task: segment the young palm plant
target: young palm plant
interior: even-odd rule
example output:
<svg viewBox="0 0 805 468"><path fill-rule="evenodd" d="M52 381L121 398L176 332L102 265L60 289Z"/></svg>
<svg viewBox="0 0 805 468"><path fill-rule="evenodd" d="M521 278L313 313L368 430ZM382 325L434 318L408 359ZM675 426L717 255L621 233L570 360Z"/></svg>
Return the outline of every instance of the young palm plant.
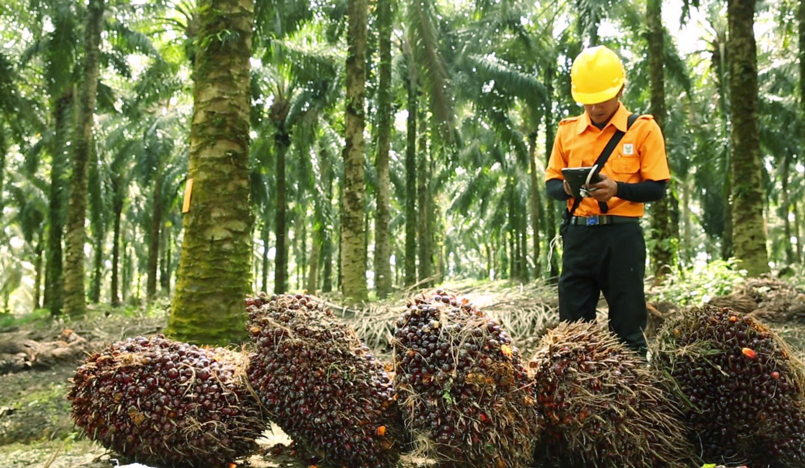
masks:
<svg viewBox="0 0 805 468"><path fill-rule="evenodd" d="M252 85L270 97L270 101L266 102L262 122L273 131L276 191L272 196L276 214L275 228L276 232L275 281L274 292L278 294L286 291L288 266L287 225L288 194L287 165L287 155L293 143L309 145L312 140L294 138L295 132L311 136L318 122L335 103L339 95L339 72L340 55L335 48L324 41L324 24L308 24L297 33L292 35L286 40L273 40L263 54L262 67L256 71L257 76ZM305 158L309 152L303 152L298 148Z"/></svg>

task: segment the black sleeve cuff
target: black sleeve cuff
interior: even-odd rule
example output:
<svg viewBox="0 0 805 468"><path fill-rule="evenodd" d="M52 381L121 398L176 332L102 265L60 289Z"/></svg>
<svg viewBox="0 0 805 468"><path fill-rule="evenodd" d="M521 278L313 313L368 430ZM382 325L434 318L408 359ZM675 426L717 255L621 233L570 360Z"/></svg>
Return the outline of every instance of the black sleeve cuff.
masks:
<svg viewBox="0 0 805 468"><path fill-rule="evenodd" d="M624 200L641 203L656 201L662 199L665 194L666 180L660 181L647 180L642 182L632 184L623 182L617 182L618 190L616 196Z"/></svg>
<svg viewBox="0 0 805 468"><path fill-rule="evenodd" d="M546 190L548 195L553 199L561 201L565 201L571 198L564 190L563 185L563 181L559 179L551 179L546 182Z"/></svg>

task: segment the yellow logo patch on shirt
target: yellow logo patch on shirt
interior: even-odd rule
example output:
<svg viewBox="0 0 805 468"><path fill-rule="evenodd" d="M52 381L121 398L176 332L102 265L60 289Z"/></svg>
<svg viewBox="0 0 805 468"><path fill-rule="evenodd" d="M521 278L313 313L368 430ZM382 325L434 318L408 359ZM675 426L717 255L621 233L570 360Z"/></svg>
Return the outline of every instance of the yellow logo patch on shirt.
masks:
<svg viewBox="0 0 805 468"><path fill-rule="evenodd" d="M630 143L627 143L623 145L623 154L627 156L634 155L634 144Z"/></svg>

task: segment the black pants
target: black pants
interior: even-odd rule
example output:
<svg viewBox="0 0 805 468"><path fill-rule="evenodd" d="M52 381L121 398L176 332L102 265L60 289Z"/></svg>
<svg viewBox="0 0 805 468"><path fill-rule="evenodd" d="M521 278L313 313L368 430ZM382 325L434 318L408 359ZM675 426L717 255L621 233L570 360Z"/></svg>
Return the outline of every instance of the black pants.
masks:
<svg viewBox="0 0 805 468"><path fill-rule="evenodd" d="M559 297L560 321L595 321L596 306L602 291L609 306L609 326L628 346L642 355L646 353L646 344L643 332L647 319L647 313L643 285L645 270L646 248L641 227L638 223L624 223L599 226L584 226L570 225L564 236L563 268L559 283Z"/></svg>

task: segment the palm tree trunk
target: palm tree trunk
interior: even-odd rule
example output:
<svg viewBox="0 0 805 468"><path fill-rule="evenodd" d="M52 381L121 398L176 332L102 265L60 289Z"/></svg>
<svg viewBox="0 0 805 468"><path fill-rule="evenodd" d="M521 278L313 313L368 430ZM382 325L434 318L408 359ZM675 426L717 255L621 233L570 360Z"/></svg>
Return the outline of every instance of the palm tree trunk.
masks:
<svg viewBox="0 0 805 468"><path fill-rule="evenodd" d="M54 104L54 126L56 133L52 149L51 180L50 191L46 275L45 298L45 307L49 308L52 316L60 315L62 311L63 295L63 257L62 253L63 217L63 200L65 189L65 171L68 160L66 155L69 123L71 119L73 103L73 93L72 88L68 87L63 95L58 98Z"/></svg>
<svg viewBox="0 0 805 468"><path fill-rule="evenodd" d="M800 90L800 119L801 125L805 125L805 2L800 1L798 11L799 48L799 52L800 78L799 82ZM795 199L794 203L795 225L797 240L797 258L800 263L803 261L802 248L802 239L799 234L800 222L798 203ZM805 130L801 134L802 139L801 144L801 148L805 148Z"/></svg>
<svg viewBox="0 0 805 468"><path fill-rule="evenodd" d="M486 257L486 274L484 279L490 279L494 266L492 262L492 250L490 245L488 241L483 244L485 249Z"/></svg>
<svg viewBox="0 0 805 468"><path fill-rule="evenodd" d="M172 265L172 248L171 250L172 240L171 231L167 226L163 225L162 228L163 235L162 236L163 240L162 244L163 258L161 262L160 283L160 287L162 294L166 297L170 295L171 287Z"/></svg>
<svg viewBox="0 0 805 468"><path fill-rule="evenodd" d="M511 273L508 260L510 255L510 242L507 230L503 230L500 235L501 239L498 240L499 244L497 254L494 258L495 264L495 271L500 273L495 276L501 279L511 277Z"/></svg>
<svg viewBox="0 0 805 468"><path fill-rule="evenodd" d="M330 155L326 152L322 152L323 162L322 172L324 179L325 194L324 207L327 211L325 216L328 220L326 232L323 233L322 246L322 255L324 266L323 272L322 287L322 292L332 292L333 263L333 250L334 243L332 237L335 232L330 226L333 220L332 213L332 203L334 192L333 182L334 176Z"/></svg>
<svg viewBox="0 0 805 468"><path fill-rule="evenodd" d="M315 294L318 288L318 284L319 252L321 248L314 238L309 264L309 270L306 288L309 293Z"/></svg>
<svg viewBox="0 0 805 468"><path fill-rule="evenodd" d="M305 275L307 268L307 225L305 217L305 213L306 209L303 207L298 217L298 221L301 226L301 232L299 236L299 257L296 262L298 271L297 280L297 288L302 288L306 282Z"/></svg>
<svg viewBox="0 0 805 468"><path fill-rule="evenodd" d="M734 248L733 222L732 217L733 201L730 195L732 192L732 173L724 174L724 183L723 196L725 200L724 207L724 229L721 252L721 256L723 260L727 260L733 257L735 253ZM731 171L731 165L728 157L727 162L730 167L730 173Z"/></svg>
<svg viewBox="0 0 805 468"><path fill-rule="evenodd" d="M392 27L391 0L377 0L377 16L379 40L379 80L377 93L378 107L376 169L377 175L377 183L375 233L375 257L374 262L376 289L379 298L386 298L391 289L390 248L390 175L389 158L391 127L391 33Z"/></svg>
<svg viewBox="0 0 805 468"><path fill-rule="evenodd" d="M731 160L733 208L732 213L735 256L742 262L741 266L747 270L751 278L769 271L763 211L763 195L761 180L762 164L759 143L757 67L756 46L753 28L754 24L755 0L732 0L728 2L730 66L730 84L732 133Z"/></svg>
<svg viewBox="0 0 805 468"><path fill-rule="evenodd" d="M789 265L795 263L793 247L790 240L792 236L792 230L789 218L791 211L791 205L788 191L789 187L789 182L791 159L790 153L786 153L783 158L781 173L780 214L783 220L785 240L784 245L786 261Z"/></svg>
<svg viewBox="0 0 805 468"><path fill-rule="evenodd" d="M40 297L43 272L42 270L43 260L44 231L40 230L38 234L38 239L35 251L36 258L35 261L35 279L33 293L33 309L34 311L40 308Z"/></svg>
<svg viewBox="0 0 805 468"><path fill-rule="evenodd" d="M402 284L404 277L404 264L399 260L403 258L404 254L403 250L395 247L394 250L395 259L394 270L395 275L393 283L398 285Z"/></svg>
<svg viewBox="0 0 805 468"><path fill-rule="evenodd" d="M252 32L254 19L254 0L199 0L198 5L199 32L194 67L194 114L191 125L189 167L188 177L194 180L190 210L183 218L184 238L174 299L168 325L169 334L181 340L209 344L227 344L245 338L243 298L249 293L251 281L251 228L254 221L251 211L249 169L250 66Z"/></svg>
<svg viewBox="0 0 805 468"><path fill-rule="evenodd" d="M130 257L125 237L125 234L121 234L122 260L121 283L120 287L121 293L121 301L124 302L128 296L128 292L131 280L130 263Z"/></svg>
<svg viewBox="0 0 805 468"><path fill-rule="evenodd" d="M5 139L5 134L2 127L0 127L0 214L2 214L4 207L3 195L4 183L4 178L6 161L7 147Z"/></svg>
<svg viewBox="0 0 805 468"><path fill-rule="evenodd" d="M332 240L328 239L323 247L323 255L324 265L322 285L322 292L331 292L333 289L332 279L333 275L333 255Z"/></svg>
<svg viewBox="0 0 805 468"><path fill-rule="evenodd" d="M519 240L520 244L520 250L521 254L519 259L520 263L521 280L526 284L529 280L530 276L528 267L527 234L527 219L524 209L520 218Z"/></svg>
<svg viewBox="0 0 805 468"><path fill-rule="evenodd" d="M732 178L730 156L730 147L723 149L724 167L728 168L724 172L721 192L724 205L724 228L721 247L721 256L723 260L728 260L734 256L732 216L732 201L731 197L732 187ZM729 110L727 103L727 88L729 80L728 66L726 54L726 39L717 38L713 52L712 61L714 65L719 97L720 127L722 134L726 136Z"/></svg>
<svg viewBox="0 0 805 468"><path fill-rule="evenodd" d="M147 301L151 302L156 294L159 255L160 237L162 222L162 210L161 195L163 179L162 171L158 168L154 178L154 182L152 206L152 215L149 240L149 245L147 265L147 282L146 291Z"/></svg>
<svg viewBox="0 0 805 468"><path fill-rule="evenodd" d="M651 110L655 120L662 130L664 123L666 110L665 101L662 9L661 0L648 0L646 14L648 30L648 55L651 93L650 91ZM654 243L651 256L654 275L659 279L666 275L673 260L672 244L671 240L672 236L669 209L670 194L666 194L661 200L654 202L652 206L651 233Z"/></svg>
<svg viewBox="0 0 805 468"><path fill-rule="evenodd" d="M167 253L166 249L168 240L167 241L168 229L164 222L160 227L160 235L158 268L158 283L161 294L166 295L166 290L165 286L168 279L167 262Z"/></svg>
<svg viewBox="0 0 805 468"><path fill-rule="evenodd" d="M405 223L405 286L411 286L416 283L417 277L416 269L417 233L417 212L416 208L417 182L416 153L417 131L417 109L418 105L416 91L417 87L414 72L415 65L412 57L408 56L408 66L411 71L411 76L408 82L408 99L407 108L408 112L407 125L407 143L405 160L406 172L406 193L405 208L406 212Z"/></svg>
<svg viewBox="0 0 805 468"><path fill-rule="evenodd" d="M507 245L509 256L509 277L514 280L519 276L519 272L517 268L519 264L516 259L517 253L517 249L515 245L517 219L514 201L514 197L513 176L508 176L506 184L506 192L508 216L508 223L507 228L504 232L505 239L507 240Z"/></svg>
<svg viewBox="0 0 805 468"><path fill-rule="evenodd" d="M364 252L363 267L364 271L368 271L371 269L371 265L369 263L369 257L368 253L369 249L369 242L371 234L370 217L370 207L368 203L368 197L366 197L365 202L363 224L364 239L363 254Z"/></svg>
<svg viewBox="0 0 805 468"><path fill-rule="evenodd" d="M512 254L510 258L511 264L510 268L512 272L510 276L512 280L520 280L520 269L519 271L520 264L519 259L520 253L519 238L518 234L516 230L510 230L509 233L509 239Z"/></svg>
<svg viewBox="0 0 805 468"><path fill-rule="evenodd" d="M555 131L553 119L553 113L552 104L549 102L545 110L546 144L545 164L547 165L549 161L554 142ZM556 236L556 205L550 197L546 197L546 211L547 233L548 242L551 243ZM546 94L551 102L554 94L554 81L556 73L555 66L551 65L546 70L545 82ZM550 258L549 273L549 280L552 284L558 281L559 270L558 265L558 256L555 252Z"/></svg>
<svg viewBox="0 0 805 468"><path fill-rule="evenodd" d="M293 221L292 218L289 232L293 231L293 236L289 236L290 244L289 252L293 252L294 266L294 270L289 274L287 279L290 289L298 288L299 280L299 268L300 264L299 239L300 232L297 230L298 224ZM295 287L290 286L291 282L294 278L295 275ZM289 254L288 259L289 265L291 259Z"/></svg>
<svg viewBox="0 0 805 468"><path fill-rule="evenodd" d="M802 252L803 254L802 242L803 244L803 239L801 235L800 226L801 217L800 216L800 209L798 200L793 200L794 226L794 235L797 240L796 247L796 261L801 264L803 260Z"/></svg>
<svg viewBox="0 0 805 468"><path fill-rule="evenodd" d="M441 283L441 267L440 263L441 253L441 242L444 223L437 224L437 200L439 188L433 182L436 172L435 150L432 144L428 156L429 163L427 189L427 232L431 234L428 239L428 256L431 274L434 279L429 283L432 285ZM439 130L438 124L431 127L432 135L436 135Z"/></svg>
<svg viewBox="0 0 805 468"><path fill-rule="evenodd" d="M512 254L510 258L511 262L511 279L519 281L520 279L520 237L516 228L509 231L509 246L511 246L511 252Z"/></svg>
<svg viewBox="0 0 805 468"><path fill-rule="evenodd" d="M113 207L114 215L114 227L112 253L112 268L111 291L111 304L116 307L120 305L119 286L120 245L121 239L121 222L123 203L122 196L115 195Z"/></svg>
<svg viewBox="0 0 805 468"><path fill-rule="evenodd" d="M261 286L262 284L261 290L268 293L268 271L269 261L268 256L270 236L270 227L267 218L264 218L262 230L263 251L262 256L262 272L261 270L262 277Z"/></svg>
<svg viewBox="0 0 805 468"><path fill-rule="evenodd" d="M533 233L533 249L534 275L537 279L541 275L540 266L540 230L539 226L540 212L539 208L541 203L539 194L541 189L538 185L536 158L536 151L537 129L532 130L528 135L530 174L530 208L531 222Z"/></svg>
<svg viewBox="0 0 805 468"><path fill-rule="evenodd" d="M693 223L690 206L691 200L691 194L690 185L687 180L681 180L679 184L682 189L682 219L684 228L683 229L683 241L682 258L685 262L687 267L691 264L693 256L692 233L692 223Z"/></svg>
<svg viewBox="0 0 805 468"><path fill-rule="evenodd" d="M290 136L284 132L284 127L281 127L276 137L277 147L277 175L276 226L275 281L274 294L284 294L287 287L287 262L288 258L286 245L287 239L287 229L286 220L287 216L286 163L286 157L290 142Z"/></svg>
<svg viewBox="0 0 805 468"><path fill-rule="evenodd" d="M94 248L93 273L91 285L90 298L91 303L98 304L100 300L100 296L103 279L102 273L103 267L103 251L104 237L103 234L96 236Z"/></svg>
<svg viewBox="0 0 805 468"><path fill-rule="evenodd" d="M337 234L335 255L337 259L336 264L336 289L341 291L343 276L343 247L342 243L343 231L343 215L344 211L343 188L340 184L337 191L337 197L339 201L338 211L339 215L338 219L339 219L338 225L336 229ZM344 175L342 171L342 184Z"/></svg>
<svg viewBox="0 0 805 468"><path fill-rule="evenodd" d="M672 177L667 186L666 198L668 198L669 212L669 228L672 241L674 241L671 247L672 257L672 262L678 261L679 238L680 234L681 211L680 207L678 189L678 180Z"/></svg>
<svg viewBox="0 0 805 468"><path fill-rule="evenodd" d="M349 302L367 299L367 292L364 244L366 233L364 229L365 193L364 170L364 142L363 135L365 120L365 73L367 38L367 12L368 8L366 0L349 0L348 5L349 26L348 31L348 51L347 62L345 146L342 155L344 163L344 171L341 249L342 293Z"/></svg>
<svg viewBox="0 0 805 468"><path fill-rule="evenodd" d="M86 236L84 227L87 207L88 175L89 163L92 152L92 134L99 72L101 31L103 26L103 18L104 4L103 0L90 0L88 5L85 32L85 48L84 69L80 91L79 103L76 120L70 196L65 229L64 302L65 312L69 315L82 315L86 309L84 284L84 247Z"/></svg>
<svg viewBox="0 0 805 468"><path fill-rule="evenodd" d="M417 161L418 176L417 180L418 218L417 240L418 246L418 274L422 287L428 287L430 283L427 279L431 277L430 234L428 227L428 214L430 207L428 192L428 188L430 176L429 172L427 130L427 115L424 106L419 105L419 145Z"/></svg>
<svg viewBox="0 0 805 468"><path fill-rule="evenodd" d="M141 300L141 287L142 271L139 267L136 273L136 292L134 297L139 301Z"/></svg>

